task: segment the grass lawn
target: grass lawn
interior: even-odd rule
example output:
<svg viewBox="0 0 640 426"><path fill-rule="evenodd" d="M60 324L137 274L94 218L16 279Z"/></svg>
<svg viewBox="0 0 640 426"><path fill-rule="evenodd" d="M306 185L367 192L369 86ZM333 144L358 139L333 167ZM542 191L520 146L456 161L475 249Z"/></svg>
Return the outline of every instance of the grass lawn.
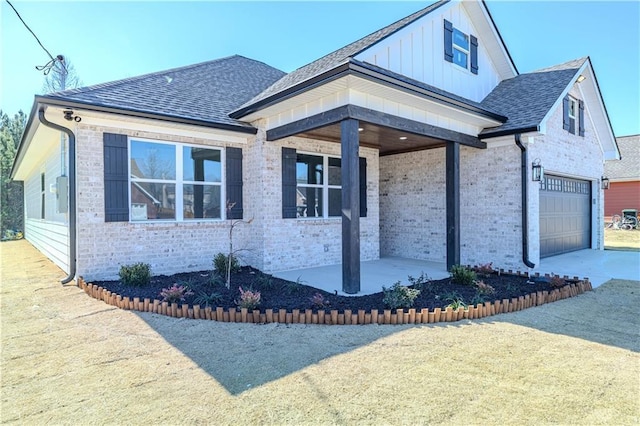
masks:
<svg viewBox="0 0 640 426"><path fill-rule="evenodd" d="M640 230L629 230L611 229L605 228L605 233L604 237L605 245L605 249L629 250L640 251Z"/></svg>

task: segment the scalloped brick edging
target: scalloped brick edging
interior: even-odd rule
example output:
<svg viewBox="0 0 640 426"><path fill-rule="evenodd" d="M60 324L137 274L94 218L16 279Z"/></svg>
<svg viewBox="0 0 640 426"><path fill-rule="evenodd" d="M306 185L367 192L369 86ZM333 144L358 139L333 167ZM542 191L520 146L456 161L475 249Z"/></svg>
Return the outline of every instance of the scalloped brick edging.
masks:
<svg viewBox="0 0 640 426"><path fill-rule="evenodd" d="M230 308L226 310L220 307L214 308L209 307L201 308L198 304L191 307L187 304L170 303L157 300L123 297L90 283L86 283L81 276L77 281L77 285L91 297L122 309L160 314L173 317L212 320L221 322L252 323L315 324L338 325L387 324L417 324L445 322L453 322L465 319L477 319L504 313L514 312L576 296L592 289L592 285L587 278L581 281L574 277L575 282L555 290L531 293L517 298L498 300L454 310L450 306L444 309L436 308L432 311L425 309L415 309L377 310L352 312L352 310L345 310L341 313L337 310L319 310L315 312L311 309L300 310L296 309L289 312L285 309L274 310L270 309L249 311L245 308Z"/></svg>

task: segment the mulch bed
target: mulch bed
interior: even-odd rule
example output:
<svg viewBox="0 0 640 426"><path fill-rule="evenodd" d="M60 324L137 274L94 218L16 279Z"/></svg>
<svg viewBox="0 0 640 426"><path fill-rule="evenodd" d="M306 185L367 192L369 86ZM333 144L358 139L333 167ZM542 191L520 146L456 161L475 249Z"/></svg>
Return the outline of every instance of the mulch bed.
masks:
<svg viewBox="0 0 640 426"><path fill-rule="evenodd" d="M215 272L207 271L154 276L148 285L139 287L125 286L119 281L93 281L95 285L102 287L106 290L132 299L137 296L141 301L145 298L163 300L160 294L163 289L176 285L186 286L192 294L186 296L180 304L220 307L227 309L238 306L236 302L240 297L239 287L261 292L261 302L257 309L286 309L290 311L294 309L312 309L366 311L388 309L383 302L384 292L360 296L341 296L299 283L284 280L265 274L251 267L242 267L240 271L231 275L231 288L227 289ZM559 287L551 285L548 279L530 281L526 276L493 273L477 277L496 291L491 294L480 294L476 286L463 285L453 282L451 278L436 280L429 280L425 277L414 277L414 284L408 287L421 289L413 307L419 309L445 308L457 300L469 305L499 300L516 298L540 291L551 291ZM567 279L567 284L576 281ZM403 285L410 284L405 281Z"/></svg>

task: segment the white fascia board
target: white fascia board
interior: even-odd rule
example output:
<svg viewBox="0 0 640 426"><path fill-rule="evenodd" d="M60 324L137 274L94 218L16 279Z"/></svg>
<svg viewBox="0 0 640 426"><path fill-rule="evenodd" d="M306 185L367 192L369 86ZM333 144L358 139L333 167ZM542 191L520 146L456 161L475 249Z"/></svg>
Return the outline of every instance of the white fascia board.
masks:
<svg viewBox="0 0 640 426"><path fill-rule="evenodd" d="M166 134L184 137L190 137L207 140L233 143L246 144L249 138L254 136L242 133L219 129L209 128L187 124L168 122L163 122L159 120L115 115L110 113L91 111L85 111L73 107L74 115L81 117L81 124L103 127L107 127L126 130Z"/></svg>

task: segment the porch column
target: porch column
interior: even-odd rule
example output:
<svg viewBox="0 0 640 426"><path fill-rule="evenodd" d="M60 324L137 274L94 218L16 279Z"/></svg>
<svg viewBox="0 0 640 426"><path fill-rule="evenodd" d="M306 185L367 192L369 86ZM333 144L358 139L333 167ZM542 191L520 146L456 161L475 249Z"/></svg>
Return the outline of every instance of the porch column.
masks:
<svg viewBox="0 0 640 426"><path fill-rule="evenodd" d="M346 119L341 122L341 181L342 189L341 193L342 229L342 288L345 293L354 294L360 292L360 238L359 225L360 209L359 186L359 121L355 119Z"/></svg>
<svg viewBox="0 0 640 426"><path fill-rule="evenodd" d="M446 149L446 222L447 242L446 256L447 270L450 270L452 266L460 264L460 144L456 142L447 142Z"/></svg>

